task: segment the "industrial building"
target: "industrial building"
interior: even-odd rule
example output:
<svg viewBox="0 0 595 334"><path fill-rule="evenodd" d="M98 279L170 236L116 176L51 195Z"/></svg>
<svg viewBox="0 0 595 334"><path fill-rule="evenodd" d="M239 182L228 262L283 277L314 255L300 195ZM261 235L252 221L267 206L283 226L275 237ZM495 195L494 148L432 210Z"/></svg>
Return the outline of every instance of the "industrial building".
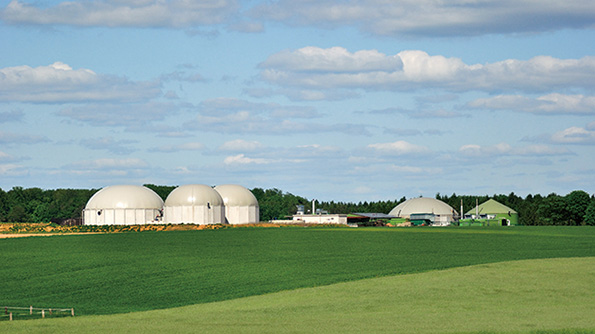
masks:
<svg viewBox="0 0 595 334"><path fill-rule="evenodd" d="M489 199L489 200L477 206L466 213L464 218L459 221L459 226L471 226L475 225L482 226L511 226L518 225L518 213L509 207L498 202L493 199Z"/></svg>
<svg viewBox="0 0 595 334"><path fill-rule="evenodd" d="M134 185L119 185L105 187L93 195L83 211L83 225L127 225L161 223L179 224L183 223L198 224L236 224L255 223L259 221L259 208L258 201L248 189L238 185L222 185L214 189L210 186L198 184L190 184L175 188L168 196L164 202L156 193L147 187Z"/></svg>
<svg viewBox="0 0 595 334"><path fill-rule="evenodd" d="M451 224L459 215L457 211L449 205L444 202L434 198L421 197L417 198L413 198L399 204L389 212L389 215L393 217L410 219L412 223L420 225L425 224L437 226L446 226Z"/></svg>
<svg viewBox="0 0 595 334"><path fill-rule="evenodd" d="M89 200L83 212L84 225L129 225L153 223L159 221L164 203L162 199L152 190L143 186L133 185L117 185L106 187L94 194Z"/></svg>

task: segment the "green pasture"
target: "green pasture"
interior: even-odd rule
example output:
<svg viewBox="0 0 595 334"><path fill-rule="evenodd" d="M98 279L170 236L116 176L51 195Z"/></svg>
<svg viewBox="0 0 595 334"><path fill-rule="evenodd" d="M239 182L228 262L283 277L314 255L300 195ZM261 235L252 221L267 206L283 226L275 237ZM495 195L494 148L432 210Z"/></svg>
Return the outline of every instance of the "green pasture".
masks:
<svg viewBox="0 0 595 334"><path fill-rule="evenodd" d="M77 315L110 314L168 308L227 300L307 287L314 287L370 278L412 273L487 263L527 259L595 256L595 229L574 227L454 228L416 228L408 229L366 228L293 228L245 228L199 231L153 232L35 237L0 240L0 253L3 260L0 269L0 298L3 305L66 308L74 307Z"/></svg>
<svg viewBox="0 0 595 334"><path fill-rule="evenodd" d="M177 308L123 314L40 320L4 322L0 326L3 333L207 333L508 333L576 334L595 332L595 257L528 260L485 264L412 274L391 276L288 291Z"/></svg>

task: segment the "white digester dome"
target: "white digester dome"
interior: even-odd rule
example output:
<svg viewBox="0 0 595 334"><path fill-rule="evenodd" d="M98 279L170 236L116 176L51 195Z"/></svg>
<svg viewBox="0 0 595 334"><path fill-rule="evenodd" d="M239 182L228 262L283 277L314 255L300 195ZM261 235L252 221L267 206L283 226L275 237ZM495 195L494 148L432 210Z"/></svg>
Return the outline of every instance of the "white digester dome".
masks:
<svg viewBox="0 0 595 334"><path fill-rule="evenodd" d="M89 200L84 210L83 215L85 225L130 225L139 224L156 223L161 216L161 211L163 207L163 200L152 190L143 186L133 185L117 185L106 187L94 194Z"/></svg>
<svg viewBox="0 0 595 334"><path fill-rule="evenodd" d="M257 200L251 191L241 185L228 184L226 185L219 185L214 188L220 195L222 197L225 207L225 215L227 223L232 224L240 224L259 223L259 205Z"/></svg>
<svg viewBox="0 0 595 334"><path fill-rule="evenodd" d="M209 186L200 184L190 184L181 186L173 190L166 199L164 207L164 221L167 223L179 224L180 223L205 224L220 224L225 222L225 210L223 200L219 194L214 189Z"/></svg>
<svg viewBox="0 0 595 334"><path fill-rule="evenodd" d="M389 214L390 215L402 218L410 218L410 214L434 214L436 218L435 224L447 224L454 220L454 216L458 214L452 207L444 202L434 198L420 197L418 198L413 198L401 203L391 210Z"/></svg>

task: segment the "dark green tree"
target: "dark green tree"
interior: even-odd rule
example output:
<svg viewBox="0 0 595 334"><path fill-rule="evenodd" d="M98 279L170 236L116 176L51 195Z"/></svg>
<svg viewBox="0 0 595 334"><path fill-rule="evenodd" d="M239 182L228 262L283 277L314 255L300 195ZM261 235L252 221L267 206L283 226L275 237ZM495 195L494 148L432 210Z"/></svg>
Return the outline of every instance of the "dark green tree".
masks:
<svg viewBox="0 0 595 334"><path fill-rule="evenodd" d="M585 225L594 226L595 226L595 199L591 199L590 203L587 208L585 214L584 221Z"/></svg>
<svg viewBox="0 0 595 334"><path fill-rule="evenodd" d="M590 205L591 201L589 194L584 191L580 190L572 191L572 192L565 196L566 204L567 202L568 221L570 225L583 225L587 208Z"/></svg>

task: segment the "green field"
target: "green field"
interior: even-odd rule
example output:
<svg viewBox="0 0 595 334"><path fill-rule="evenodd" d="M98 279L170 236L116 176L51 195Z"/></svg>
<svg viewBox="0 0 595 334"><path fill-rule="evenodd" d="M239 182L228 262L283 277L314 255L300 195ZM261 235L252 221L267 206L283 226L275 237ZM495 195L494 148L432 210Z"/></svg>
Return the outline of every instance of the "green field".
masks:
<svg viewBox="0 0 595 334"><path fill-rule="evenodd" d="M595 315L593 292L586 293L585 286L595 286L594 260L595 252L595 229L570 227L460 228L379 229L317 228L245 228L204 231L131 233L13 239L0 240L0 251L4 260L0 270L0 298L2 304L14 306L74 307L78 315L108 314L161 309L165 310L97 317L92 316L45 320L34 320L0 324L0 331L13 329L17 332L65 325L64 331L109 322L141 323L156 329L177 324L182 327L174 332L194 332L198 322L213 332L262 332L263 323L273 328L308 332L298 322L319 323L323 332L357 332L358 326L374 326L372 332L390 331L396 320L403 325L426 314L433 319L451 318L452 314L482 316L467 326L468 321L459 320L450 332L555 330L584 328L588 333L595 329L593 322L564 322L560 320L581 315L574 307L582 307ZM563 304L555 298L548 302L557 316L540 326L521 323L541 313L548 304L539 300L561 294L574 296ZM497 308L487 309L481 298L463 298L460 291L471 291L469 287L479 290L469 296L502 295ZM437 297L446 298L444 307L422 306L411 304L418 299ZM455 267L528 259L566 258L586 257L582 259L516 262L460 268ZM504 315L514 313L520 323L509 327L494 327ZM372 296L387 296L393 289L399 292L394 299L378 300ZM122 331L143 332L140 326L118 327ZM533 297L522 303L510 298L524 294ZM384 328L379 323L384 317L393 319ZM97 327L99 332L110 332L109 328ZM377 320L366 323L360 317ZM554 270L562 265L563 271Z"/></svg>

